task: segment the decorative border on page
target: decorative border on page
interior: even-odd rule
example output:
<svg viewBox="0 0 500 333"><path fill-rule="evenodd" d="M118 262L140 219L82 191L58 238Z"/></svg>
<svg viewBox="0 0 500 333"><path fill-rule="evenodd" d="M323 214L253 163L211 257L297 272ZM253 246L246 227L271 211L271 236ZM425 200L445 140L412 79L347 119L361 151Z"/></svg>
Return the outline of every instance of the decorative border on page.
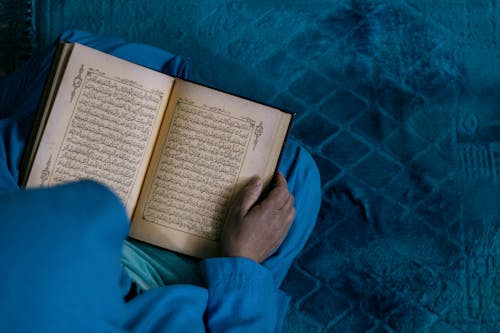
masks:
<svg viewBox="0 0 500 333"><path fill-rule="evenodd" d="M256 125L254 135L255 133L255 138L254 143L253 150L254 152L258 143L259 137L262 136L264 129L263 125L263 121L260 121L259 125Z"/></svg>
<svg viewBox="0 0 500 333"><path fill-rule="evenodd" d="M72 103L75 95L76 95L76 91L80 86L81 88L82 81L83 83L82 74L84 69L84 65L82 64L79 70L78 74L73 80L72 87L73 85L73 92L72 90L70 102Z"/></svg>
<svg viewBox="0 0 500 333"><path fill-rule="evenodd" d="M43 187L48 180L50 175L50 167L52 159L52 153L49 157L48 161L47 161L45 169L42 170L40 177L42 184L41 184Z"/></svg>

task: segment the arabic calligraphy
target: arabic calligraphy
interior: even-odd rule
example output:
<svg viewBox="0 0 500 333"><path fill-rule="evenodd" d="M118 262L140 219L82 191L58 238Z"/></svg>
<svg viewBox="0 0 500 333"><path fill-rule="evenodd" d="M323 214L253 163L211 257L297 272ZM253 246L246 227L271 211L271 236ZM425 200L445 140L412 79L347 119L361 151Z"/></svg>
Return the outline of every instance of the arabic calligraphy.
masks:
<svg viewBox="0 0 500 333"><path fill-rule="evenodd" d="M238 176L252 135L253 124L246 119L240 119L204 105L197 105L193 102L185 99L180 99L176 105L171 125L164 145L157 172L152 184L151 191L143 215L146 220L212 240L218 240Z"/></svg>
<svg viewBox="0 0 500 333"><path fill-rule="evenodd" d="M84 178L90 178L101 182L109 186L126 202L133 185L144 154L161 101L162 95L157 91L148 91L132 85L126 81L107 77L103 72L89 70L85 78L60 150L54 165L54 169L50 179L50 184L56 184Z"/></svg>

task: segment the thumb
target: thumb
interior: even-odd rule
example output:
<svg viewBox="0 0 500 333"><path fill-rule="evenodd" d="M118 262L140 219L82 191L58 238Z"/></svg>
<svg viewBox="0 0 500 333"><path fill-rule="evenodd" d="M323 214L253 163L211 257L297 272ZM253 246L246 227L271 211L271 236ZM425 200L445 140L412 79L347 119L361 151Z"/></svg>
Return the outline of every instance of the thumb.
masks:
<svg viewBox="0 0 500 333"><path fill-rule="evenodd" d="M246 215L250 209L256 202L261 194L263 185L260 177L254 176L249 182L242 190L239 201L238 205L240 210L243 215Z"/></svg>

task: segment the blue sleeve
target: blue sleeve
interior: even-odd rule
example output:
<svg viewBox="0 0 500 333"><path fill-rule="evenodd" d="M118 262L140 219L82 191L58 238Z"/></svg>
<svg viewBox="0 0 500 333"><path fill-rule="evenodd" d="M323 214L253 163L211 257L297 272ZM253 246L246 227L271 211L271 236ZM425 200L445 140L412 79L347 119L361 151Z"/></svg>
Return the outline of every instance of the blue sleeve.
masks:
<svg viewBox="0 0 500 333"><path fill-rule="evenodd" d="M123 320L122 328L128 332L155 333L160 333L164 332L173 333L181 332L200 333L205 333L205 328L203 319L207 298L207 292L204 288L191 285L173 285L162 287L154 288L130 300L125 306L126 310Z"/></svg>
<svg viewBox="0 0 500 333"><path fill-rule="evenodd" d="M0 191L0 283L2 290L0 301L0 332L115 332L120 331L109 324L119 322L123 316L123 304L119 282L120 272L120 247L128 229L126 213L118 197L105 187L94 182L84 181L49 188L24 191L14 190Z"/></svg>
<svg viewBox="0 0 500 333"><path fill-rule="evenodd" d="M263 266L249 259L238 257L232 258L218 258L206 259L201 262L202 272L207 285L208 293L206 316L207 331L214 332L275 332L280 327L284 314L281 310L288 305L288 297L276 288L271 272Z"/></svg>

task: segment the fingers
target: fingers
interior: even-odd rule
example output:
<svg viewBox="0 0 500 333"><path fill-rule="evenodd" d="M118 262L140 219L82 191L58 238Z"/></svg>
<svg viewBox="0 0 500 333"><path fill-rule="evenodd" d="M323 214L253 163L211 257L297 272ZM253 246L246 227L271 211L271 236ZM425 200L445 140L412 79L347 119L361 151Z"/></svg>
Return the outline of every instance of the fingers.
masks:
<svg viewBox="0 0 500 333"><path fill-rule="evenodd" d="M285 177L279 172L276 177L275 187L271 191L268 196L263 202L262 205L266 205L271 209L280 210L287 202L290 196L287 183Z"/></svg>
<svg viewBox="0 0 500 333"><path fill-rule="evenodd" d="M282 232L282 237L280 237L280 244L281 244L293 222L295 218L296 211L294 205L294 199L293 195L290 195L289 200L288 198L287 202L280 211L282 215L282 223L281 227L283 231Z"/></svg>
<svg viewBox="0 0 500 333"><path fill-rule="evenodd" d="M292 222L295 216L294 200L294 196L290 194L289 198L285 204L281 209L281 210L286 216L286 221L290 223Z"/></svg>
<svg viewBox="0 0 500 333"><path fill-rule="evenodd" d="M238 204L240 211L243 216L247 214L251 207L255 204L259 197L262 191L262 181L259 176L254 176L250 181L243 189L240 196Z"/></svg>
<svg viewBox="0 0 500 333"><path fill-rule="evenodd" d="M282 215L282 219L279 220L278 231L274 234L278 236L275 240L273 244L273 251L282 244L286 237L290 228L292 225L295 218L296 212L294 205L294 198L291 194L286 203L280 211Z"/></svg>
<svg viewBox="0 0 500 333"><path fill-rule="evenodd" d="M277 174L275 181L275 186L262 202L256 205L258 199L262 193L263 182L257 177L253 178L242 190L230 208L227 222L224 226L221 240L222 254L229 256L239 256L248 258L260 263L266 259L284 240L295 218L294 197L289 193L287 183L282 174Z"/></svg>
<svg viewBox="0 0 500 333"><path fill-rule="evenodd" d="M280 171L279 171L276 176L275 182L276 180L276 186L282 186L286 188L288 188L287 182L286 179Z"/></svg>

